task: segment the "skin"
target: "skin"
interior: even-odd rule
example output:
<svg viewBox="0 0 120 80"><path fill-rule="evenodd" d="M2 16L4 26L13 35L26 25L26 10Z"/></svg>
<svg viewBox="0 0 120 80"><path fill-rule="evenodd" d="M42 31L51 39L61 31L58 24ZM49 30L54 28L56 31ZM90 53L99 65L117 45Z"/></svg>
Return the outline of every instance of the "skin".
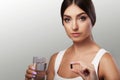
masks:
<svg viewBox="0 0 120 80"><path fill-rule="evenodd" d="M91 63L96 54L101 48L101 47L96 44L93 40L91 31L93 27L92 26L91 21L88 15L80 8L74 4L73 4L67 8L64 13L63 20L64 27L66 31L66 32L69 37L73 42L73 43L66 51L64 55L58 71L58 75L64 78L73 78L81 76L84 80L97 80L97 75L95 71L94 67ZM114 60L110 54L106 53L102 58L99 65L98 74L99 80L120 80L120 74L118 69L114 61ZM55 61L57 54L57 53L53 55L50 60L46 74L47 74L47 80L53 80L54 78L54 71ZM30 65L26 72L26 80L32 79L30 78L33 77L33 72L35 76L36 75L34 69L33 65ZM86 70L90 71L89 72L89 75L86 76L84 72ZM70 65L71 63L73 66L73 68L71 70ZM45 72L43 72L42 75L45 75ZM65 73L66 72L68 73Z"/></svg>

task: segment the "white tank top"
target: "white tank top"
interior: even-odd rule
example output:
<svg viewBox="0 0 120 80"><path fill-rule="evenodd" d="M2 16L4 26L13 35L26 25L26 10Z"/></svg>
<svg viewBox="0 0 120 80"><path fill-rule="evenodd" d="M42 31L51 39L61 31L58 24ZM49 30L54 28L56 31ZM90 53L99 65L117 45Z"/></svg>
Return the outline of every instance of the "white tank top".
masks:
<svg viewBox="0 0 120 80"><path fill-rule="evenodd" d="M66 50L62 51L60 51L57 55L55 62L55 75L54 80L83 80L82 77L68 78L64 78L58 75L58 73L57 73L61 62L64 54ZM97 73L98 69L98 66L102 56L107 52L105 49L100 49L97 53L92 62L93 66L94 65L96 73ZM98 75L99 74L97 74L97 75Z"/></svg>

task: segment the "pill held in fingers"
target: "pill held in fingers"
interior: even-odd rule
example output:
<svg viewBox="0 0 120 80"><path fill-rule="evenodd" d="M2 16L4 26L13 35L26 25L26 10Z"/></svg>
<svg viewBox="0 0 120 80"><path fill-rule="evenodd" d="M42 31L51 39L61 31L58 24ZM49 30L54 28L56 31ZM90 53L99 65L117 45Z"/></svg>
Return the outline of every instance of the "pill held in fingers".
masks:
<svg viewBox="0 0 120 80"><path fill-rule="evenodd" d="M70 64L70 68L72 69L73 68L73 64Z"/></svg>

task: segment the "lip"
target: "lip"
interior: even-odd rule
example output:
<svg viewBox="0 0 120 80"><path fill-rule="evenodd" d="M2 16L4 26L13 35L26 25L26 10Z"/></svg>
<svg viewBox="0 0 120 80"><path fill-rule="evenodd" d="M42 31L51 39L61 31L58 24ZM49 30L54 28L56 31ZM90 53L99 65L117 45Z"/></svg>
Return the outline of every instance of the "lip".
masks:
<svg viewBox="0 0 120 80"><path fill-rule="evenodd" d="M80 33L71 33L73 37L77 37L80 36Z"/></svg>

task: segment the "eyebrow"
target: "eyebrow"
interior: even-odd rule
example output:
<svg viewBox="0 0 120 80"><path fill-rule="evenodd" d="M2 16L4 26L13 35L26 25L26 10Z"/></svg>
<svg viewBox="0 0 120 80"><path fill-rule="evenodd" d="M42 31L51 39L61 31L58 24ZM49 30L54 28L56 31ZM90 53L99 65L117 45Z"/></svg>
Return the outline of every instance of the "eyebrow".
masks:
<svg viewBox="0 0 120 80"><path fill-rule="evenodd" d="M87 13L83 12L80 12L82 13L77 14L77 18L78 17L82 15ZM70 17L70 16L65 14L65 15L62 16L64 17Z"/></svg>

